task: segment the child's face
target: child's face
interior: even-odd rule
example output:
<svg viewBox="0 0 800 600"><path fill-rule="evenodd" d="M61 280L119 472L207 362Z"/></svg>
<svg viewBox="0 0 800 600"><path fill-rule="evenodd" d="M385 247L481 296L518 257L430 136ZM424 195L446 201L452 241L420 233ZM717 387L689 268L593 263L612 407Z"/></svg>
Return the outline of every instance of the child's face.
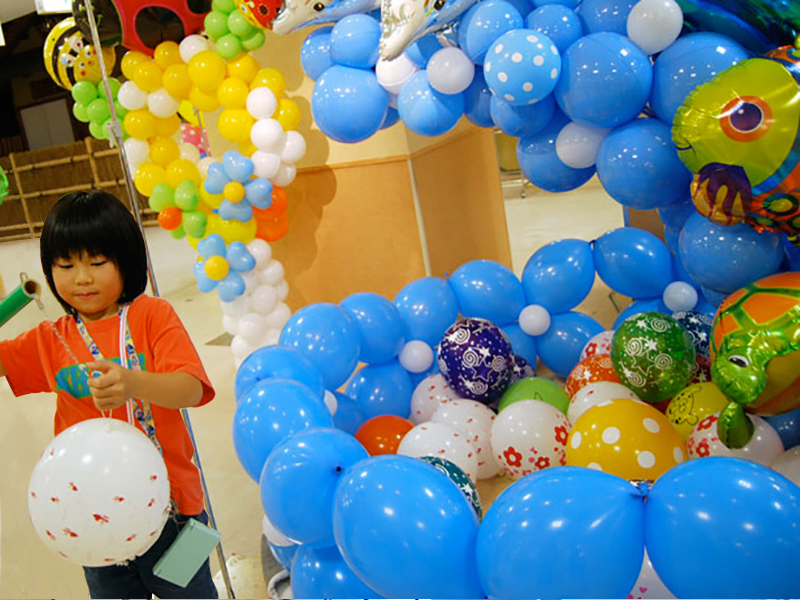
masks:
<svg viewBox="0 0 800 600"><path fill-rule="evenodd" d="M94 321L114 315L118 309L118 300L122 293L124 285L123 279L116 264L102 255L91 256L83 252L71 254L69 258L57 258L52 267L53 280L57 291L63 300L73 307L85 321Z"/></svg>

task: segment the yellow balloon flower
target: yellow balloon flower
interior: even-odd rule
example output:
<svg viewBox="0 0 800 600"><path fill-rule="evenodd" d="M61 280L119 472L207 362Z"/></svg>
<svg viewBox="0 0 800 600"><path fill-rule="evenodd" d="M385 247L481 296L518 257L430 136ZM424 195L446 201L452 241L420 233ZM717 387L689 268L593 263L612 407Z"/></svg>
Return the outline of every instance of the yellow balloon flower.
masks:
<svg viewBox="0 0 800 600"><path fill-rule="evenodd" d="M206 260L204 267L204 271L209 278L215 281L219 281L225 278L228 274L230 270L227 260L221 256L212 256Z"/></svg>

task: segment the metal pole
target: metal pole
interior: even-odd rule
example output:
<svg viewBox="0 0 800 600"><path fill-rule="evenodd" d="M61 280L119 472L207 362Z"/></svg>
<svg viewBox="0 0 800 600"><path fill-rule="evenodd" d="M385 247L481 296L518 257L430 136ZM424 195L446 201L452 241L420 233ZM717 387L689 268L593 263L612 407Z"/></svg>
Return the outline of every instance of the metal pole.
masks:
<svg viewBox="0 0 800 600"><path fill-rule="evenodd" d="M145 245L149 280L154 296L160 297L152 264L150 251L145 234L138 203L138 199L122 138L122 128L115 110L108 72L105 64L91 0L84 0L93 43L95 47L111 116L110 131L114 143L119 149L119 154L134 215L142 233ZM215 530L217 527L196 442L194 437L190 419L186 409L182 409L181 413L188 429L194 450L194 458L200 474L206 508L209 516L209 523ZM235 599L221 541L216 547L217 554L229 599Z"/></svg>

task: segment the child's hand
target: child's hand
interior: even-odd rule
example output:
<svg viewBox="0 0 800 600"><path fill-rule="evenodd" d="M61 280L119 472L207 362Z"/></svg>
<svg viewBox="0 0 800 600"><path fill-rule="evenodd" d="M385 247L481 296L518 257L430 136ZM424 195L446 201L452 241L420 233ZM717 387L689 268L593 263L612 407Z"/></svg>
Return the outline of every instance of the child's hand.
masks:
<svg viewBox="0 0 800 600"><path fill-rule="evenodd" d="M102 411L112 410L121 406L131 397L130 388L130 377L131 371L112 361L97 361L86 363L87 367L92 374L88 382L96 407Z"/></svg>

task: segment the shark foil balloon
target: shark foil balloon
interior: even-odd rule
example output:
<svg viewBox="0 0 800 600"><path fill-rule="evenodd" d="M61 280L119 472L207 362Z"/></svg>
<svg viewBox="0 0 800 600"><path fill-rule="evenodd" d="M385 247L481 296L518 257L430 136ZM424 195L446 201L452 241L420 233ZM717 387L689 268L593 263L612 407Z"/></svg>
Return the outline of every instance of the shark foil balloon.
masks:
<svg viewBox="0 0 800 600"><path fill-rule="evenodd" d="M408 46L428 34L446 30L456 22L477 0L383 0L381 7L381 36L379 46L380 57L385 60L393 60L402 54Z"/></svg>
<svg viewBox="0 0 800 600"><path fill-rule="evenodd" d="M335 22L349 15L361 13L367 13L380 7L380 0L284 0L283 4L276 19L272 23L272 30L279 34L289 34L296 30L307 26Z"/></svg>

